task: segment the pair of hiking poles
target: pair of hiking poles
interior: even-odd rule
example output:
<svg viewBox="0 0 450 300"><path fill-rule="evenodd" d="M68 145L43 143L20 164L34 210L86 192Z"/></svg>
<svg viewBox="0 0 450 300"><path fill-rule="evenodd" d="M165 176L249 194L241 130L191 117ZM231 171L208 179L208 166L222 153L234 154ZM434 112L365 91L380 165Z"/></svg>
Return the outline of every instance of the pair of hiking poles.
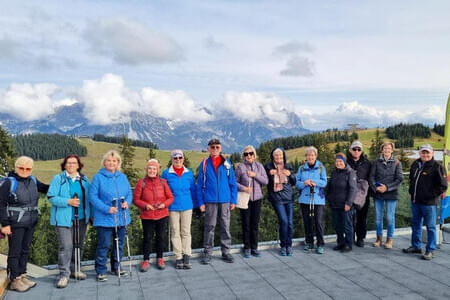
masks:
<svg viewBox="0 0 450 300"><path fill-rule="evenodd" d="M118 283L120 287L121 271L121 264L119 248L118 224L117 215L117 211L114 215L115 234L116 258L118 262ZM127 219L125 211L123 214L124 215L125 237L126 242L127 246L127 252L128 256L129 266L130 277L132 277L132 272L131 259L129 242L127 226ZM117 208L117 198L113 198L112 202L112 206ZM120 201L121 205L125 202L125 198L121 196Z"/></svg>

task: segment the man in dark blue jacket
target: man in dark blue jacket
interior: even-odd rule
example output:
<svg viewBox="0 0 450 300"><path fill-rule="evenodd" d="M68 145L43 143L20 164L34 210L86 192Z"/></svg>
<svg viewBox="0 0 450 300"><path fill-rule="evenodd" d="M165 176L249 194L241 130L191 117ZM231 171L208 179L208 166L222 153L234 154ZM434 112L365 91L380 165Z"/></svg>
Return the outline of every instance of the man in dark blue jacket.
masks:
<svg viewBox="0 0 450 300"><path fill-rule="evenodd" d="M205 212L204 233L204 252L201 262L204 264L209 264L211 260L211 256L214 245L214 235L217 218L219 218L221 247L223 260L230 263L235 262L230 252L231 243L230 222L231 210L233 210L237 201L237 186L233 169L230 161L221 155L221 142L217 139L213 139L208 142L208 151L210 155L208 159L203 160L199 167L199 173L197 183L197 200L201 211Z"/></svg>

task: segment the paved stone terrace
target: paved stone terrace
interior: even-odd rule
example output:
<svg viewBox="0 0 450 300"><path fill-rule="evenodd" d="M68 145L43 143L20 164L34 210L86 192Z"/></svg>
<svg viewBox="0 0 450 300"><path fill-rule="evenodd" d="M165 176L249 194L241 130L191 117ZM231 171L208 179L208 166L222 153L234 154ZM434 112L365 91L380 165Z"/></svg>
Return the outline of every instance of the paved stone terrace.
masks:
<svg viewBox="0 0 450 300"><path fill-rule="evenodd" d="M110 275L107 282L99 283L95 281L95 271L88 271L88 279L80 282L71 281L66 289L55 289L56 275L38 279L38 286L23 294L7 290L4 299L10 300L23 299L106 299L110 300L117 299L253 299L390 299L450 299L450 244L444 244L436 253L436 257L431 261L423 261L419 255L405 255L400 249L409 245L409 234L395 237L393 250L378 249L367 246L363 249L354 247L354 251L344 254L331 250L335 243L327 243L324 256L313 253L304 254L300 245L294 248L294 257L282 257L278 255L278 250L273 248L262 251L262 257L246 259L234 253L235 263L229 264L220 260L216 253L211 265L200 265L199 258L193 259L193 270L176 270L173 266L173 260L169 260L164 271L157 270L154 265L147 273L137 272L137 266L133 266L133 277L122 278L122 285L118 286L117 277Z"/></svg>

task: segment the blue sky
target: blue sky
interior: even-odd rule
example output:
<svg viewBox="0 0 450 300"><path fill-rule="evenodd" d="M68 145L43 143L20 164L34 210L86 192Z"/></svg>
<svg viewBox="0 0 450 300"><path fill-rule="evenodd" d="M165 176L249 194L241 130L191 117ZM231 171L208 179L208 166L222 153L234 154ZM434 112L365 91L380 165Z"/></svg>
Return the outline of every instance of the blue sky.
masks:
<svg viewBox="0 0 450 300"><path fill-rule="evenodd" d="M97 123L109 122L99 110L110 102L110 111L121 106L127 114L137 105L141 105L151 112L172 119L186 120L198 117L200 106L215 107L224 101L232 114L241 114L233 104L248 101L255 104L246 106L251 111L269 105L271 111L287 108L296 111L310 128L341 126L355 115L359 121L369 126L386 124L391 122L420 120L428 123L444 121L443 111L450 88L450 2L442 0L430 3L422 1L307 1L45 1L45 5L36 1L3 1L0 20L0 112L8 112L30 119L41 118L52 112L59 103L82 102L90 108L89 116ZM176 109L180 102L188 107L182 117ZM27 114L22 111L37 105L41 108ZM94 103L99 96L104 96L105 100Z"/></svg>

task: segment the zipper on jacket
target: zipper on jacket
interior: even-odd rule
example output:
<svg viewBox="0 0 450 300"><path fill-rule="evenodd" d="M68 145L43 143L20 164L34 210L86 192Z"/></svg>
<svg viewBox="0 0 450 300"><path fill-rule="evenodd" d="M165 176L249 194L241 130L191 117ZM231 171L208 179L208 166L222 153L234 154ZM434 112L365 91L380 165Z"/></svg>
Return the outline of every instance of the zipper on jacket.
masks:
<svg viewBox="0 0 450 300"><path fill-rule="evenodd" d="M117 211L119 215L118 217L119 221L118 222L118 226L120 226L119 223L121 223L120 212L119 208L120 202L119 204L120 200L120 195L118 187L116 180L116 177L114 173L113 176L113 181L116 189L117 197L117 204L116 202L117 208L116 206L117 210Z"/></svg>
<svg viewBox="0 0 450 300"><path fill-rule="evenodd" d="M255 197L254 182L255 181L254 177L250 178L252 179L252 187L253 201L255 201ZM253 173L253 164L251 164L251 170Z"/></svg>
<svg viewBox="0 0 450 300"><path fill-rule="evenodd" d="M421 171L422 168L418 168L415 173L414 176L417 176L416 180L415 182L414 193L413 202L414 204L416 199L417 185L418 181L420 177ZM417 175L417 173L419 170L419 174Z"/></svg>

